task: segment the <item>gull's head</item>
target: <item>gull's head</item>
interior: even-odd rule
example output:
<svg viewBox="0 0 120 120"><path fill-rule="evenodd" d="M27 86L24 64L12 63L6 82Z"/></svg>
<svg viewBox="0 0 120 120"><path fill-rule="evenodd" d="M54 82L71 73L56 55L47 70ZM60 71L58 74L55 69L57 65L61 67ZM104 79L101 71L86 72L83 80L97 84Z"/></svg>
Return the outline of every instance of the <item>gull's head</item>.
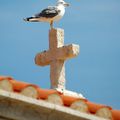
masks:
<svg viewBox="0 0 120 120"><path fill-rule="evenodd" d="M63 5L64 7L68 7L69 5L69 3L66 3L66 2L62 0L58 0L57 5Z"/></svg>

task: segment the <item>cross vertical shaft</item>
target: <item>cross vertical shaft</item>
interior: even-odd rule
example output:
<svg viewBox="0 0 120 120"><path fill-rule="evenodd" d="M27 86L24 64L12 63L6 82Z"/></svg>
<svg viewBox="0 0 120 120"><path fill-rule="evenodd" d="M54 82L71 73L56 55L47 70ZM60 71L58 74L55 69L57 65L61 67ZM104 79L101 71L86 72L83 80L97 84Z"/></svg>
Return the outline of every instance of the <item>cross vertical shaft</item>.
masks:
<svg viewBox="0 0 120 120"><path fill-rule="evenodd" d="M49 32L49 48L51 52L53 58L50 64L50 73L51 87L52 89L56 88L65 89L65 73L64 60L57 60L55 55L56 55L57 51L57 50L59 47L63 47L64 43L64 30L60 29L56 30L57 29L51 29Z"/></svg>
<svg viewBox="0 0 120 120"><path fill-rule="evenodd" d="M42 52L37 54L35 58L35 63L40 66L43 66L50 65L50 73L51 87L52 89L56 89L56 88L60 90L64 90L65 88L65 60L75 57L79 54L79 45L72 44L64 46L64 30L62 29L58 29L58 28L56 29L51 29L49 32L49 50L45 51Z"/></svg>

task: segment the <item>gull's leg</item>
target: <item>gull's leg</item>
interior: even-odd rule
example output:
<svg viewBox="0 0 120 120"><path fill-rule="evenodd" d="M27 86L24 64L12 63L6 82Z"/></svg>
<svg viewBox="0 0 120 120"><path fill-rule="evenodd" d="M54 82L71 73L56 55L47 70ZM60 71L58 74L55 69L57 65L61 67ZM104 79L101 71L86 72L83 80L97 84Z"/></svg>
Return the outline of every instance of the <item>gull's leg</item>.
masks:
<svg viewBox="0 0 120 120"><path fill-rule="evenodd" d="M53 21L51 21L50 23L50 27L52 30L53 26Z"/></svg>

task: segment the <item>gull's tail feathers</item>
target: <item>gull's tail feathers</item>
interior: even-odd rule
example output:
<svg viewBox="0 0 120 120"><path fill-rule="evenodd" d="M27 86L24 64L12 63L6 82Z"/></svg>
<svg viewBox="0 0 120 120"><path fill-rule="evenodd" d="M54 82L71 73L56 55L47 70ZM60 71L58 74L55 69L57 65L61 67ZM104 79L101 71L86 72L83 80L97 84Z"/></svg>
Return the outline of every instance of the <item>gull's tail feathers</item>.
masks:
<svg viewBox="0 0 120 120"><path fill-rule="evenodd" d="M35 17L27 17L29 18L25 18L22 20L29 22L39 22L39 20Z"/></svg>

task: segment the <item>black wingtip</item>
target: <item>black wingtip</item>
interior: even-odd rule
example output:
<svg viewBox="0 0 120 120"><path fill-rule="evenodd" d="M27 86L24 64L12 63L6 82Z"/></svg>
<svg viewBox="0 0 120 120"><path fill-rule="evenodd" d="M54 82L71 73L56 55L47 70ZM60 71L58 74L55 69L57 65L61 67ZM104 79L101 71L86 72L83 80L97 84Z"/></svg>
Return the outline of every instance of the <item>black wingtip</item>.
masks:
<svg viewBox="0 0 120 120"><path fill-rule="evenodd" d="M29 21L29 19L27 18L23 18L24 21Z"/></svg>
<svg viewBox="0 0 120 120"><path fill-rule="evenodd" d="M33 17L29 17L27 18L23 18L24 21L30 21L34 18Z"/></svg>
<svg viewBox="0 0 120 120"><path fill-rule="evenodd" d="M23 18L24 21L29 22L37 22L39 21L34 18L36 17L31 17L27 18Z"/></svg>

